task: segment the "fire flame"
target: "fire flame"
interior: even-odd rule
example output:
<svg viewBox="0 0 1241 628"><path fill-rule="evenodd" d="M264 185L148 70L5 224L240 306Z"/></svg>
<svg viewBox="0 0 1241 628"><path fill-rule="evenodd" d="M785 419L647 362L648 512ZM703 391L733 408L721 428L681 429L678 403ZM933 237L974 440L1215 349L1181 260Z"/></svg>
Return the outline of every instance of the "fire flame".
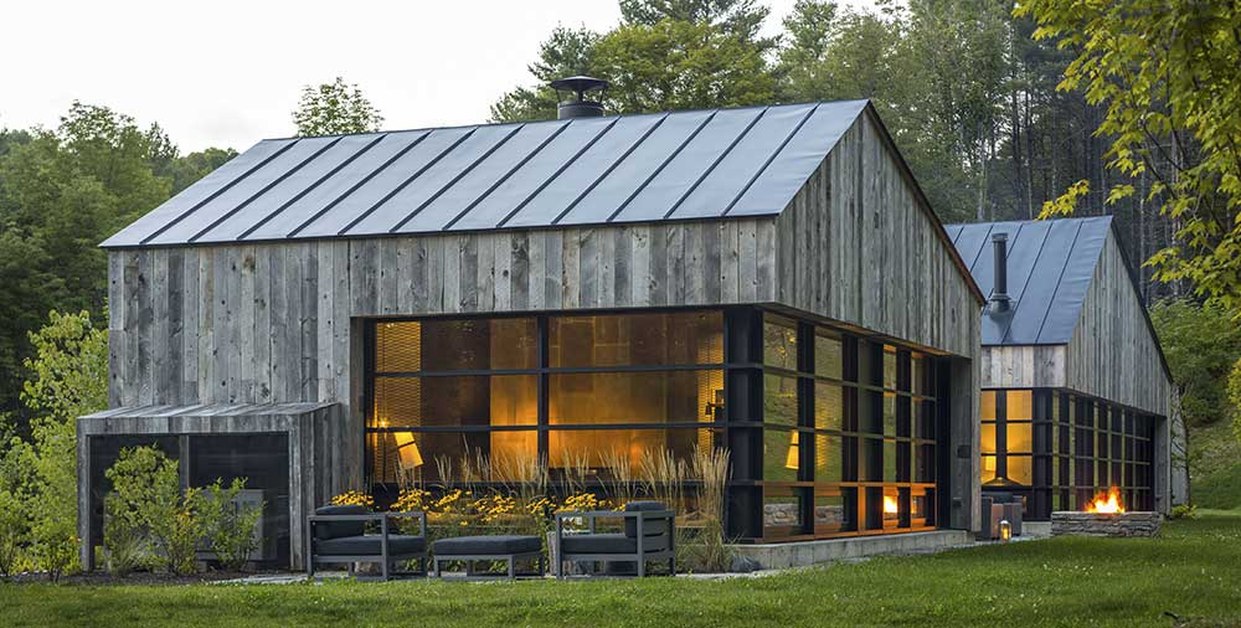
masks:
<svg viewBox="0 0 1241 628"><path fill-rule="evenodd" d="M885 514L897 514L899 510L898 502L896 498L892 496L885 495L883 499L883 510Z"/></svg>
<svg viewBox="0 0 1241 628"><path fill-rule="evenodd" d="M1091 502L1086 506L1086 512L1097 513L1105 513L1112 514L1125 512L1125 508L1121 499L1119 487L1112 486L1107 491L1098 493Z"/></svg>

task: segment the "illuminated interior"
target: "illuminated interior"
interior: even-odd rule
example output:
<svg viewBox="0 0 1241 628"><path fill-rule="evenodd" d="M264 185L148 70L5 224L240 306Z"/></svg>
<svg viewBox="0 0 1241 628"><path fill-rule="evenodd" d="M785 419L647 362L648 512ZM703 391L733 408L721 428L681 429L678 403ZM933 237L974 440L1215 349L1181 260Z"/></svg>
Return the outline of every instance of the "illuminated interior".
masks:
<svg viewBox="0 0 1241 628"><path fill-rule="evenodd" d="M735 461L729 491L732 508L751 508L755 519L732 518L732 537L777 540L920 530L936 527L940 411L934 392L942 387L935 358L897 346L751 308L726 312L716 310L373 321L369 334L367 443L368 481L378 495L413 485L435 489L491 483L506 486L545 468L552 478L582 475L599 486L667 455L676 463L688 461L696 449L726 446L753 458ZM726 414L726 377L731 384L744 405ZM725 357L726 327L733 338L752 333L753 343L735 339L732 359Z"/></svg>

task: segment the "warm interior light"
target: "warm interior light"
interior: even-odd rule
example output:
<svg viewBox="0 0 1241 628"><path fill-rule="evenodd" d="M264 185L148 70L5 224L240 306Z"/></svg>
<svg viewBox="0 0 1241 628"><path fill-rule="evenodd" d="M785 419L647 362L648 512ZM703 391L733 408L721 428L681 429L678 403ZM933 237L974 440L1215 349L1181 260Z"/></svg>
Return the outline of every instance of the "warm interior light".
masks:
<svg viewBox="0 0 1241 628"><path fill-rule="evenodd" d="M798 454L799 444L799 436L798 432L792 432L791 436L791 440L786 457L785 467L788 469L795 470L799 468L799 458Z"/></svg>
<svg viewBox="0 0 1241 628"><path fill-rule="evenodd" d="M413 469L423 465L424 462L419 449L412 433L406 432L394 432L393 435L396 443L400 461L402 468L409 469Z"/></svg>
<svg viewBox="0 0 1241 628"><path fill-rule="evenodd" d="M883 500L883 510L885 514L897 514L899 511L899 506L897 498L894 496L888 495L884 495Z"/></svg>
<svg viewBox="0 0 1241 628"><path fill-rule="evenodd" d="M1112 514L1126 512L1118 487L1113 486L1106 491L1102 491L1095 495L1094 499L1086 505L1086 512Z"/></svg>

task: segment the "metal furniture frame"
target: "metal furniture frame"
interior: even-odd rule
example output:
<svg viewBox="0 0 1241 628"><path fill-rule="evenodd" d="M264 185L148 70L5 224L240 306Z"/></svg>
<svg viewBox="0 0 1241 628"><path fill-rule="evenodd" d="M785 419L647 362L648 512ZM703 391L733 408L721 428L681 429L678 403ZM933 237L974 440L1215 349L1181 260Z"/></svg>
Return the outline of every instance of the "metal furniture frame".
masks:
<svg viewBox="0 0 1241 628"><path fill-rule="evenodd" d="M466 578L473 577L479 575L473 569L473 561L501 561L507 563L507 577L514 580L517 576L516 561L530 559L537 559L537 571L533 574L524 574L541 576L546 570L546 559L542 549L538 551L510 553L449 554L441 556L437 552L432 559L434 577L441 578L441 562L464 561L466 566Z"/></svg>
<svg viewBox="0 0 1241 628"><path fill-rule="evenodd" d="M308 516L309 528L307 538L307 578L313 580L316 563L348 563L351 575L354 563L368 562L381 564L381 578L386 581L393 575L425 575L427 571L427 550L425 544L422 551L413 553L393 554L389 551L390 521L394 519L417 518L419 522L419 536L425 540L427 536L425 512L381 512L380 513L325 515L316 514ZM380 554L338 555L320 555L315 553L315 524L328 522L379 522L380 531L379 535L364 535L380 537ZM390 568L393 562L413 560L419 560L419 572L395 572Z"/></svg>
<svg viewBox="0 0 1241 628"><path fill-rule="evenodd" d="M637 566L637 577L646 576L646 562L653 560L668 560L669 575L675 575L675 513L670 510L635 510L631 511L590 511L557 513L555 520L555 535L556 549L554 575L558 578L565 576L563 566L565 562L634 562ZM564 551L564 522L569 519L585 519L587 524L587 534L597 534L597 519L619 519L635 521L635 552L569 553ZM665 533L647 536L646 531L650 524L666 523ZM646 549L653 540L666 538L666 549L654 551Z"/></svg>

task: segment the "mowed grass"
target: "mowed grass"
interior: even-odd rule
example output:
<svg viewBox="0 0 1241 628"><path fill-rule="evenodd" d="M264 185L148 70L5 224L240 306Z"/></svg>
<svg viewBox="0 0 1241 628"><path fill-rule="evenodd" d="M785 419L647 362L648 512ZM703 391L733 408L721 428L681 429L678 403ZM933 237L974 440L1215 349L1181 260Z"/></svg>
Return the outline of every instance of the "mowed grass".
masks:
<svg viewBox="0 0 1241 628"><path fill-rule="evenodd" d="M459 626L520 625L798 626L907 624L914 625L1174 625L1166 610L1195 625L1241 625L1241 512L1205 512L1199 520L1168 522L1159 539L1108 539L1064 538L981 547L932 555L888 558L794 571L770 577L711 580L653 578L645 580L535 581L474 583L411 581L384 583L335 582L313 585L76 586L39 584L0 584L0 625L198 625L277 626L326 624Z"/></svg>

